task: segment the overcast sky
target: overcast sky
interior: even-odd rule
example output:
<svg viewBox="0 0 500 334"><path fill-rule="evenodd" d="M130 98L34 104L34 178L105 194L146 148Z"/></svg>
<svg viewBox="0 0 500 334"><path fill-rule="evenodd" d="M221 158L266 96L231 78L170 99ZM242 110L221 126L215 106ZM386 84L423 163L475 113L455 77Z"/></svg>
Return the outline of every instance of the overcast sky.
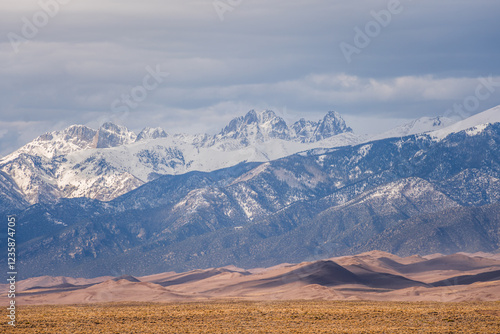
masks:
<svg viewBox="0 0 500 334"><path fill-rule="evenodd" d="M444 115L464 117L500 104L500 1L496 0L350 0L92 0L2 0L0 7L0 156L11 152L44 132L62 129L71 124L83 124L96 127L106 121L114 121L136 131L146 126L161 126L168 132L216 132L231 119L253 109L273 109L290 123L301 117L317 120L330 110L339 111L355 131L362 133L380 132L412 118ZM463 112L448 112L457 104L463 107Z"/></svg>

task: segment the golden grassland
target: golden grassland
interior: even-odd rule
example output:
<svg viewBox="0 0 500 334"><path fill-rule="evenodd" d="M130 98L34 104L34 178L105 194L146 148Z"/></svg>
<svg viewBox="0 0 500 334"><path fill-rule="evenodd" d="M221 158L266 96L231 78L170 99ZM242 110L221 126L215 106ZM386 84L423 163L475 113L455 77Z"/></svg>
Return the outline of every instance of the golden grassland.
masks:
<svg viewBox="0 0 500 334"><path fill-rule="evenodd" d="M267 302L216 301L210 302L157 304L153 303L120 303L85 305L55 306L24 306L17 309L18 324L14 329L7 324L6 315L0 327L0 333L69 333L73 334L112 333L120 334L137 333L500 333L500 302L442 303L420 302L377 302L289 301Z"/></svg>

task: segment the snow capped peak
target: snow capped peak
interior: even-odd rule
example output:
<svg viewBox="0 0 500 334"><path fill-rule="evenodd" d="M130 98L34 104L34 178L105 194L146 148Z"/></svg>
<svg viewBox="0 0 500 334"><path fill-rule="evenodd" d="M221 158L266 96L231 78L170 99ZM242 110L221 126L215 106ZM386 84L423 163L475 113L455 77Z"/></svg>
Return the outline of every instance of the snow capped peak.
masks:
<svg viewBox="0 0 500 334"><path fill-rule="evenodd" d="M343 122L343 120L340 114L341 113L339 113L335 111L330 111L325 115L324 119L329 119L338 120Z"/></svg>
<svg viewBox="0 0 500 334"><path fill-rule="evenodd" d="M137 136L134 132L130 131L124 126L120 126L110 122L106 122L99 128L97 138L96 148L106 148L115 147L132 143L136 140Z"/></svg>
<svg viewBox="0 0 500 334"><path fill-rule="evenodd" d="M127 136L135 136L134 132L129 131L125 126L118 125L114 123L110 122L105 122L100 126L99 130L104 130L118 135Z"/></svg>
<svg viewBox="0 0 500 334"><path fill-rule="evenodd" d="M269 138L273 138L288 139L288 127L285 121L279 117L272 111L268 110L258 113L254 110L250 110L245 116L241 116L234 119L223 129L217 137L220 139L228 138L235 139L243 139L246 141L263 141Z"/></svg>
<svg viewBox="0 0 500 334"><path fill-rule="evenodd" d="M164 138L168 137L168 135L163 129L159 127L155 128L145 127L139 134L136 139L136 142L143 140L148 140L153 139Z"/></svg>
<svg viewBox="0 0 500 334"><path fill-rule="evenodd" d="M43 134L31 142L25 145L16 151L2 159L2 161L6 161L15 158L21 154L29 154L41 156L51 159L51 158L77 151L96 147L95 146L95 138L98 131L82 125L73 125L61 131L55 131Z"/></svg>
<svg viewBox="0 0 500 334"><path fill-rule="evenodd" d="M353 132L351 128L347 126L344 120L338 112L330 111L325 115L323 119L318 121L319 122L308 121L303 118L293 124L291 128L293 135L299 142L310 143L323 140L340 134Z"/></svg>
<svg viewBox="0 0 500 334"><path fill-rule="evenodd" d="M412 121L406 124L399 126L381 134L377 135L370 139L375 140L388 138L401 137L417 134L425 133L441 129L446 127L456 122L452 119L440 116L437 117L423 117Z"/></svg>
<svg viewBox="0 0 500 334"><path fill-rule="evenodd" d="M75 140L80 141L91 142L96 133L96 130L95 130L83 125L73 125L62 131L65 140Z"/></svg>
<svg viewBox="0 0 500 334"><path fill-rule="evenodd" d="M468 133L479 133L486 128L485 125L500 122L500 106L498 106L482 112L465 119L458 122L454 119L441 116L435 117L423 117L403 125L399 126L381 134L375 135L368 140L377 140L398 137L403 137L411 135L427 133L437 140L440 140L451 134L466 130L472 130Z"/></svg>
<svg viewBox="0 0 500 334"><path fill-rule="evenodd" d="M136 135L125 127L108 122L102 125L98 130L93 129L83 125L72 125L65 129L60 131L55 131L43 134L31 142L22 147L15 152L2 159L2 161L6 161L15 158L21 154L26 154L42 156L49 159L59 156L79 151L98 148L104 148L115 147L132 143L136 140Z"/></svg>
<svg viewBox="0 0 500 334"><path fill-rule="evenodd" d="M259 122L262 123L270 122L283 121L283 119L275 114L275 112L271 110L264 110L258 114Z"/></svg>
<svg viewBox="0 0 500 334"><path fill-rule="evenodd" d="M221 131L219 135L221 136L235 138L243 126L248 124L255 123L257 119L256 114L254 110L250 110L244 117L242 116L232 119L228 125Z"/></svg>
<svg viewBox="0 0 500 334"><path fill-rule="evenodd" d="M251 109L244 117L244 124L248 124L257 123L259 122L258 116L255 110Z"/></svg>
<svg viewBox="0 0 500 334"><path fill-rule="evenodd" d="M319 123L317 128L314 134L317 141L337 135L343 133L348 132L352 132L351 128L347 126L345 122L341 116L338 112L330 111Z"/></svg>
<svg viewBox="0 0 500 334"><path fill-rule="evenodd" d="M105 123L96 130L80 125L72 126L62 131L45 134L12 154L0 160L0 169L12 177L30 203L45 201L50 202L62 197L88 197L103 200L110 200L131 190L161 175L185 173L191 171L211 171L236 165L244 161L270 161L314 148L327 148L357 144L362 140L351 133L341 133L349 130L339 114L331 112L318 122L301 120L289 128L285 121L270 109L259 112L251 109L246 115L235 118L217 135L168 135L162 128L145 128L137 135L125 127L110 123Z"/></svg>
<svg viewBox="0 0 500 334"><path fill-rule="evenodd" d="M70 142L81 148L85 148L89 147L92 143L97 132L97 131L88 127L81 125L73 125L61 131L56 131L49 133L47 133L35 139L35 142L42 142L61 141Z"/></svg>
<svg viewBox="0 0 500 334"><path fill-rule="evenodd" d="M440 130L435 131L431 134L434 138L438 139L442 139L450 134L466 130L473 128L486 128L483 126L487 124L500 123L500 106L495 107L490 109L472 116L468 118L461 121L455 123Z"/></svg>
<svg viewBox="0 0 500 334"><path fill-rule="evenodd" d="M289 128L285 121L271 110L266 110L258 113L254 110L250 110L246 115L233 119L221 132L218 136L218 139L228 138L235 139L240 139L244 142L249 143L257 141L263 142L272 138L302 142L303 143L312 143L344 133L353 131L347 126L339 113L331 111L321 120L317 122L307 121L303 118L296 122Z"/></svg>
<svg viewBox="0 0 500 334"><path fill-rule="evenodd" d="M273 138L288 139L289 137L289 130L287 125L285 121L280 117L276 115L272 110L266 110L258 115L260 128L265 137L269 138Z"/></svg>
<svg viewBox="0 0 500 334"><path fill-rule="evenodd" d="M305 118L301 118L301 119L293 124L291 128L293 132L293 134L299 141L303 142L307 142L312 138L314 138L314 132L315 132L318 125L318 122L309 121L304 119Z"/></svg>

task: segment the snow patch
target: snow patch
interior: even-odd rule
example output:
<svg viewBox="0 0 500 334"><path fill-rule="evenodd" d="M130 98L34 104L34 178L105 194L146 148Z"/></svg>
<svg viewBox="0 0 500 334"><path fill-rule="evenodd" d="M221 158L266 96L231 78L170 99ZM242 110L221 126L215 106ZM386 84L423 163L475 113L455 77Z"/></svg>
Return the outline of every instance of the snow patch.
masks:
<svg viewBox="0 0 500 334"><path fill-rule="evenodd" d="M441 130L435 131L429 134L436 140L441 140L447 137L448 135L466 130L475 128L481 125L486 125L500 122L500 106L498 106L493 108L477 114L468 118L458 122ZM479 132L475 132L475 130L470 131L471 135L481 133Z"/></svg>

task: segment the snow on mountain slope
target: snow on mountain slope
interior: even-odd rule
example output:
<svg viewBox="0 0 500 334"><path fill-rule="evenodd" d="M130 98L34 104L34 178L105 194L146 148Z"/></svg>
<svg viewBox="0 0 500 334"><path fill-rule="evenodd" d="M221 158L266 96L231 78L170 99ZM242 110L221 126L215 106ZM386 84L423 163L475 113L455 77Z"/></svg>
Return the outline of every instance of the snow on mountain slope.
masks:
<svg viewBox="0 0 500 334"><path fill-rule="evenodd" d="M389 138L404 137L410 135L425 133L431 132L436 130L445 128L456 122L449 118L443 117L437 117L433 118L429 117L422 117L411 122L397 127L390 130L386 132L376 135L369 139L373 140L377 140Z"/></svg>
<svg viewBox="0 0 500 334"><path fill-rule="evenodd" d="M73 125L61 131L57 131L45 134L32 141L10 155L2 159L2 162L14 159L18 157L22 154L27 154L45 157L51 159L55 157L78 151L86 150L94 148L107 148L130 144L136 140L136 135L124 127L116 125L112 123L104 123L97 131L82 125Z"/></svg>
<svg viewBox="0 0 500 334"><path fill-rule="evenodd" d="M444 138L450 134L470 129L472 135L478 131L480 132L486 127L483 125L500 122L500 106L495 107L490 109L472 116L447 127L443 129L432 132L432 136L437 139L440 140Z"/></svg>
<svg viewBox="0 0 500 334"><path fill-rule="evenodd" d="M264 142L257 141L245 146L240 144L239 141L230 139L216 145L206 147L202 146L197 147L190 143L184 141L185 137L177 138L173 136L151 140L146 140L106 150L93 149L70 153L64 157L66 162L59 167L60 171L57 175L59 187L70 190L64 197L88 197L106 200L114 198L133 189L161 175L169 174L174 175L181 174L191 171L210 171L232 166L244 161L251 162L269 161L277 159L316 147L329 147L350 145L358 143L358 138L352 134L343 134L312 144L308 144L277 139L270 139ZM115 183L122 184L121 188L117 189L111 194L108 190Z"/></svg>
<svg viewBox="0 0 500 334"><path fill-rule="evenodd" d="M12 160L22 154L30 154L50 158L76 151L88 149L96 147L95 138L98 131L81 125L73 125L62 131L57 131L39 136L39 137L1 160L5 161Z"/></svg>
<svg viewBox="0 0 500 334"><path fill-rule="evenodd" d="M352 133L338 113L330 112L319 122L304 121L309 126L308 131L295 131L301 128L301 120L289 128L285 121L269 110L258 113L252 110L245 115L234 119L218 135L189 135L181 134L169 135L161 128L146 128L137 135L124 127L109 123L105 123L97 130L75 125L61 131L45 134L6 157L0 160L0 170L11 176L30 203L51 202L59 198L87 197L102 200L110 200L162 175L169 174L181 174L191 171L210 171L236 165L242 162L259 162L273 160L314 148L326 148L357 144L362 138Z"/></svg>
<svg viewBox="0 0 500 334"><path fill-rule="evenodd" d="M434 185L427 181L416 177L406 178L395 182L381 186L373 190L367 192L355 200L346 204L347 205L358 202L363 203L368 202L375 203L379 202L384 203L391 202L396 203L410 199L412 199L413 204L409 209L416 209L419 203L425 203L426 207L421 209L422 211L429 212L437 212L452 207L459 207L459 204L449 198L444 194L438 191ZM395 207L388 207L392 210Z"/></svg>
<svg viewBox="0 0 500 334"><path fill-rule="evenodd" d="M105 148L116 147L121 145L125 145L133 143L137 138L136 134L128 130L127 128L109 122L103 124L98 131L95 146L97 148Z"/></svg>
<svg viewBox="0 0 500 334"><path fill-rule="evenodd" d="M0 161L0 170L13 180L29 203L52 202L60 198L86 197L102 200L110 200L128 192L162 175L175 175L195 171L211 171L236 165L242 162L261 162L274 160L297 153L315 149L329 149L337 147L355 145L377 139L408 136L413 134L428 133L438 141L451 133L469 129L469 136L480 132L483 124L500 122L500 106L452 125L452 120L443 117L419 119L375 137L369 138L354 134L337 112L330 112L320 121L299 120L290 126L271 110L259 112L252 110L245 115L234 119L217 135L207 135L167 134L162 128L146 128L137 135L124 127L107 122L96 130L84 126L74 125L64 130L45 134Z"/></svg>
<svg viewBox="0 0 500 334"><path fill-rule="evenodd" d="M27 204L20 190L11 177L4 172L0 171L0 210L3 214L6 211L14 209L23 208Z"/></svg>
<svg viewBox="0 0 500 334"><path fill-rule="evenodd" d="M487 124L500 122L500 106L498 106L480 113L458 122L452 119L445 117L437 117L433 118L429 117L425 117L417 119L409 123L402 125L380 134L375 135L369 138L369 141L400 137L411 135L427 133L437 140L441 140L450 134L466 130L470 130L470 135L481 132Z"/></svg>
<svg viewBox="0 0 500 334"><path fill-rule="evenodd" d="M139 134L136 139L136 141L151 139L163 138L168 136L166 132L162 129L158 127L154 128L146 127L146 128L142 130Z"/></svg>

